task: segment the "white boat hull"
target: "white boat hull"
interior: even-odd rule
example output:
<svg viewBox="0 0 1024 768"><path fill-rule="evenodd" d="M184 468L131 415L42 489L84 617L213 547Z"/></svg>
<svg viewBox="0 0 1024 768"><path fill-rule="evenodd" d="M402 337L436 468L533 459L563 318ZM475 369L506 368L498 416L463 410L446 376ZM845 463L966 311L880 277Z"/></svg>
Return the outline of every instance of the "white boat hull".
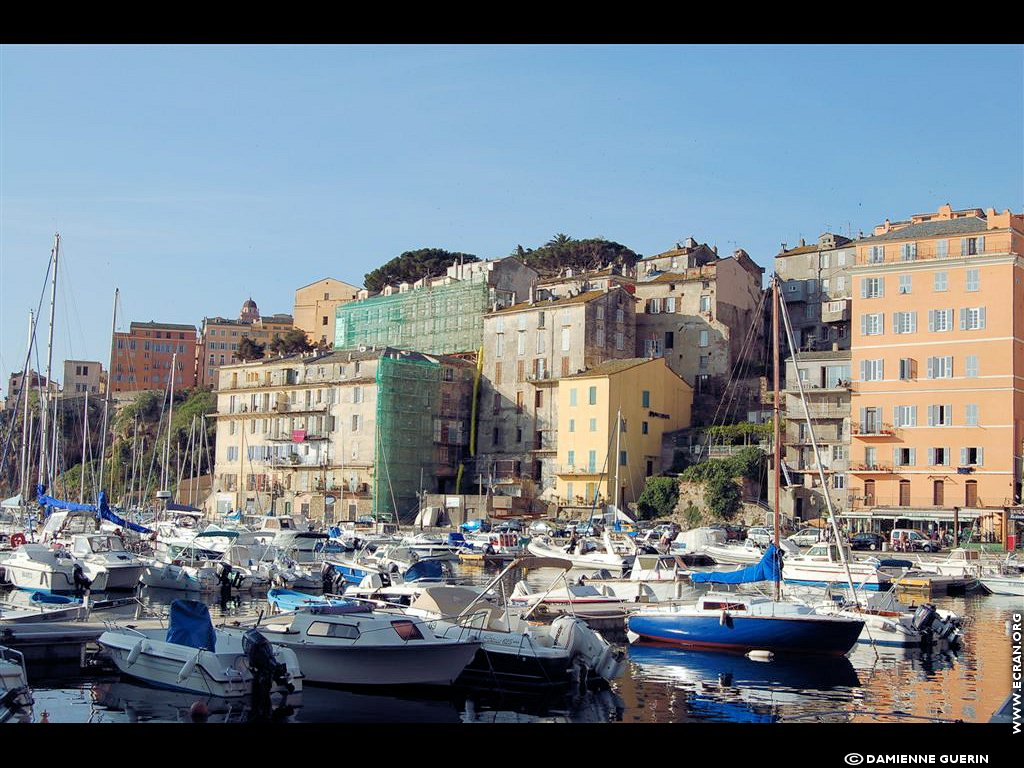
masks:
<svg viewBox="0 0 1024 768"><path fill-rule="evenodd" d="M983 576L980 580L981 584L991 593L1001 595L1020 596L1024 596L1024 576L1013 577L997 576Z"/></svg>

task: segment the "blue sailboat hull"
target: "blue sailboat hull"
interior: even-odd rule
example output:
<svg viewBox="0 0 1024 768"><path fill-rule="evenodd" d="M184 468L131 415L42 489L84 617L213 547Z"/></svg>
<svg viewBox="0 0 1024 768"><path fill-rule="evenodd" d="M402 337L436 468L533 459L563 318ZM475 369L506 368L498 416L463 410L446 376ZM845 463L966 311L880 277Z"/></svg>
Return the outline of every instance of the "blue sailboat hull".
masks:
<svg viewBox="0 0 1024 768"><path fill-rule="evenodd" d="M628 625L630 630L645 639L689 648L746 652L752 650L769 650L776 653L809 653L827 655L845 655L855 644L863 627L863 622L844 622L804 617L764 617L731 615L725 622L720 615L694 616L668 614L663 616L657 615L634 615L629 618Z"/></svg>

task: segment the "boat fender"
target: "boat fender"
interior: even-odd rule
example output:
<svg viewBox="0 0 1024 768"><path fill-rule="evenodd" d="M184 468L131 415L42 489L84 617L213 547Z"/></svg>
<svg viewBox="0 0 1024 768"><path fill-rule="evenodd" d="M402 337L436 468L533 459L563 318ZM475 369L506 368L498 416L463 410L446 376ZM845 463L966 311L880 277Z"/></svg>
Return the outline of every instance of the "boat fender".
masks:
<svg viewBox="0 0 1024 768"><path fill-rule="evenodd" d="M22 546L26 543L26 537L24 533L19 532L11 535L9 543L12 549Z"/></svg>
<svg viewBox="0 0 1024 768"><path fill-rule="evenodd" d="M746 655L751 661L767 662L772 661L774 657L773 651L765 650L751 650Z"/></svg>
<svg viewBox="0 0 1024 768"><path fill-rule="evenodd" d="M731 616L727 610L722 610L720 618L720 625L725 626L729 628L733 628L733 621Z"/></svg>
<svg viewBox="0 0 1024 768"><path fill-rule="evenodd" d="M200 650L190 659L183 666L179 672L176 679L180 683L186 680L190 676L192 675L199 661L202 651Z"/></svg>
<svg viewBox="0 0 1024 768"><path fill-rule="evenodd" d="M240 588L244 578L244 575L239 571L235 571L231 579L231 583L233 587L237 589Z"/></svg>
<svg viewBox="0 0 1024 768"><path fill-rule="evenodd" d="M126 662L129 667L135 663L144 649L145 641L143 640L137 643L128 654Z"/></svg>

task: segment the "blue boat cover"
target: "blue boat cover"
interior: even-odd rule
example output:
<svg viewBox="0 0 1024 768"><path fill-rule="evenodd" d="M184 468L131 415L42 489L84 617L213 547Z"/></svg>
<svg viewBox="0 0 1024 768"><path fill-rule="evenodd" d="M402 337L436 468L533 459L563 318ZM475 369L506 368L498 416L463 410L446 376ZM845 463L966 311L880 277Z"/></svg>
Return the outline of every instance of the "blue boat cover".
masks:
<svg viewBox="0 0 1024 768"><path fill-rule="evenodd" d="M167 511L197 512L201 512L203 510L184 504L178 504L169 502L166 506ZM224 516L228 518L228 515Z"/></svg>
<svg viewBox="0 0 1024 768"><path fill-rule="evenodd" d="M467 543L463 534L458 532L449 532L447 538L447 544L451 546L461 546Z"/></svg>
<svg viewBox="0 0 1024 768"><path fill-rule="evenodd" d="M72 604L81 603L81 600L66 596L50 593L41 592L37 591L32 594L29 601L35 604Z"/></svg>
<svg viewBox="0 0 1024 768"><path fill-rule="evenodd" d="M773 581L778 578L780 573L777 560L777 550L774 544L770 544L759 562L750 566L735 571L725 572L703 572L691 574L691 580L696 583L718 583L731 584L748 583L762 581Z"/></svg>
<svg viewBox="0 0 1024 768"><path fill-rule="evenodd" d="M100 491L97 505L82 504L58 499L45 494L46 487L42 485L37 485L37 502L45 509L45 516L49 516L51 508L61 509L71 511L87 511L96 513L97 519L105 519L119 526L141 534L152 534L152 530L124 519L112 511L109 507L105 491Z"/></svg>
<svg viewBox="0 0 1024 768"><path fill-rule="evenodd" d="M442 561L434 559L424 559L415 563L408 568L403 576L404 582L409 582L426 579L440 579L444 578L444 570Z"/></svg>
<svg viewBox="0 0 1024 768"><path fill-rule="evenodd" d="M179 599L172 602L170 610L170 620L166 642L211 651L215 651L216 641L216 636L208 608L204 603L198 601Z"/></svg>

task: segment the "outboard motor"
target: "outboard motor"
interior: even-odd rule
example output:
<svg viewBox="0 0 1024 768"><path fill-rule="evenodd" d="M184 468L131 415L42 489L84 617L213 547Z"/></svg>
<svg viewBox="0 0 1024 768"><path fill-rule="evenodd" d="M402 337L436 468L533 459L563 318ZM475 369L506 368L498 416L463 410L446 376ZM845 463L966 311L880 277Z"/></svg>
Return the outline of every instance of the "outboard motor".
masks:
<svg viewBox="0 0 1024 768"><path fill-rule="evenodd" d="M83 567L80 563L73 564L73 580L76 596L81 597L83 593L90 590L92 582L85 574Z"/></svg>
<svg viewBox="0 0 1024 768"><path fill-rule="evenodd" d="M936 610L934 605L929 603L925 603L918 607L911 624L912 628L923 633L931 631L932 626L937 618Z"/></svg>
<svg viewBox="0 0 1024 768"><path fill-rule="evenodd" d="M329 563L324 561L321 566L320 573L322 584L322 588L325 593L332 593L336 578L337 573L333 566Z"/></svg>
<svg viewBox="0 0 1024 768"><path fill-rule="evenodd" d="M259 631L252 629L243 634L242 645L252 676L250 720L267 720L272 714L271 691L274 683L284 686L290 694L294 689L286 665L278 661L272 645Z"/></svg>

